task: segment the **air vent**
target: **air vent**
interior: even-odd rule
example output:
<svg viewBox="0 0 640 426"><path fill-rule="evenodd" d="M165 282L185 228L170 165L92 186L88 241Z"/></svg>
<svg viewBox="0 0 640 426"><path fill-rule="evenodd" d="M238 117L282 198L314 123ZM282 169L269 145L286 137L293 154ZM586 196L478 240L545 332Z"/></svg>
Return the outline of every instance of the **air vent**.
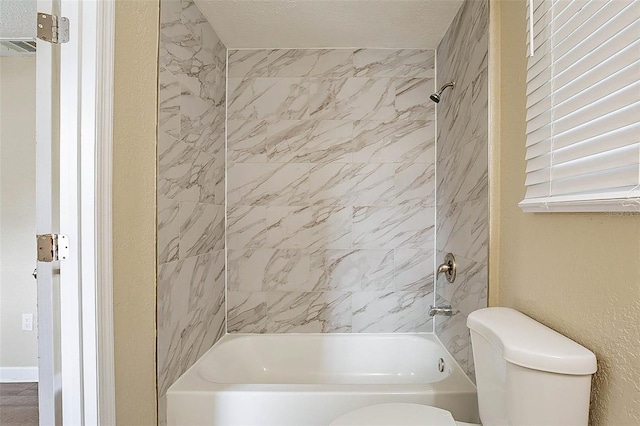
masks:
<svg viewBox="0 0 640 426"><path fill-rule="evenodd" d="M36 51L36 42L33 40L8 40L0 40L0 45L1 47L0 52L3 54L13 55L28 54L34 54Z"/></svg>

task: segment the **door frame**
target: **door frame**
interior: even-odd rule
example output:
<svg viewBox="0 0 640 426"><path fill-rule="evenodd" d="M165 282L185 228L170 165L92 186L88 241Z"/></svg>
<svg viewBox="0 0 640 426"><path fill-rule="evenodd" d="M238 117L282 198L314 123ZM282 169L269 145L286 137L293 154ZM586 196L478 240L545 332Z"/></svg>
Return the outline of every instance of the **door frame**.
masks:
<svg viewBox="0 0 640 426"><path fill-rule="evenodd" d="M115 1L75 0L62 0L62 17L67 9L77 16L78 51L73 62L66 62L63 53L61 64L61 92L65 88L66 67L77 68L79 80L71 78L67 85L78 87L78 132L80 151L77 156L80 166L78 187L80 199L79 222L81 248L80 252L81 312L82 359L81 372L83 379L83 420L86 425L96 424L111 425L116 424L115 407L115 377L114 354L112 242L112 163L115 25ZM61 100L61 110L68 106Z"/></svg>

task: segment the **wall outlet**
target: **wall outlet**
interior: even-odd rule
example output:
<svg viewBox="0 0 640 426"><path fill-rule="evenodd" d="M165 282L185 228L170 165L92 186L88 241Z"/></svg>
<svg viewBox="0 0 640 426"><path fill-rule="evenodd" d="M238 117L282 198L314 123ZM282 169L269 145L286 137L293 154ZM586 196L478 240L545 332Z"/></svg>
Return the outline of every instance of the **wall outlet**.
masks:
<svg viewBox="0 0 640 426"><path fill-rule="evenodd" d="M33 331L33 314L29 313L26 313L22 314L22 331Z"/></svg>

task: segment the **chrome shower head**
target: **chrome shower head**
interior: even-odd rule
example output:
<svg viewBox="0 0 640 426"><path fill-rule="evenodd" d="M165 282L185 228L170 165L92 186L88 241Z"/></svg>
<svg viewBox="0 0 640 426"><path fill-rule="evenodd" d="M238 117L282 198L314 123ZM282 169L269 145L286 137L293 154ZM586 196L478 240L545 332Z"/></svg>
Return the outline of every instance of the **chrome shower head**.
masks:
<svg viewBox="0 0 640 426"><path fill-rule="evenodd" d="M437 93L432 94L430 97L431 100L436 103L439 103L441 99L441 95L445 89L449 87L453 88L455 86L455 82L451 80L451 82L444 84Z"/></svg>

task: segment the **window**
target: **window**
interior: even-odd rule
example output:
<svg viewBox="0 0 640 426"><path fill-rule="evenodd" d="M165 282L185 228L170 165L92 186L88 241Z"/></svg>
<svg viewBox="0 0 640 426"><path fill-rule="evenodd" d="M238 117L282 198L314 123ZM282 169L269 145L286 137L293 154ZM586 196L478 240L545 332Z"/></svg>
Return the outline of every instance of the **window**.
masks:
<svg viewBox="0 0 640 426"><path fill-rule="evenodd" d="M526 198L519 204L524 211L640 211L640 0L529 0L528 17L529 30L527 45L530 54L527 73L526 136Z"/></svg>

